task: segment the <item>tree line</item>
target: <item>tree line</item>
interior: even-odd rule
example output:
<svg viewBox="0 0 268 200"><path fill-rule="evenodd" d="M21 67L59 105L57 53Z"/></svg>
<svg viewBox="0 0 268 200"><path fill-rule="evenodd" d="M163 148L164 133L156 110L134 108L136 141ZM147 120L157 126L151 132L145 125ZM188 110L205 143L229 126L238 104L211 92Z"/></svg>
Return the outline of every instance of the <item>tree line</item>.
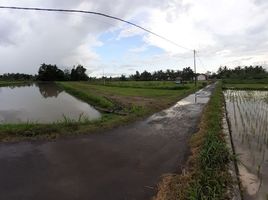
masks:
<svg viewBox="0 0 268 200"><path fill-rule="evenodd" d="M217 78L222 79L261 79L266 78L268 77L268 73L267 72L263 66L258 66L258 65L256 66L247 66L243 67L239 66L232 69L227 67L228 66L221 67L218 69L217 74Z"/></svg>
<svg viewBox="0 0 268 200"><path fill-rule="evenodd" d="M20 73L8 73L1 75L0 76L0 80L7 81L58 81L86 81L90 79L86 73L86 68L85 68L81 65L74 66L71 70L67 69L63 70L59 69L56 65L47 64L43 63L40 67L37 75L32 75Z"/></svg>
<svg viewBox="0 0 268 200"><path fill-rule="evenodd" d="M103 77L99 78L93 77L89 77L86 73L86 68L81 65L74 66L71 70L67 69L61 70L55 65L47 64L43 63L40 67L37 75L33 75L18 73L9 73L0 75L0 80L25 80L54 81L84 81L100 79L116 80L125 81L129 80L140 81L163 81L180 79L186 81L190 81L194 80L195 74L190 67L183 68L183 70L165 70L167 71L160 70L153 72L144 71L142 72L136 71L135 73L128 76L122 75L118 77ZM218 69L217 73L213 73L209 78L228 79L260 79L268 77L268 73L263 66L247 66L243 67L239 66L232 69L226 66L222 66Z"/></svg>
<svg viewBox="0 0 268 200"><path fill-rule="evenodd" d="M89 79L88 75L86 73L86 68L85 68L81 65L74 66L71 71L67 69L63 70L59 69L56 65L47 64L43 63L40 67L38 71L38 73L37 80L44 81L85 81Z"/></svg>
<svg viewBox="0 0 268 200"><path fill-rule="evenodd" d="M189 81L193 80L193 79L195 75L193 71L190 67L187 67L182 70L183 71L177 70L171 70L161 71L163 70L156 71L151 73L147 71L146 70L141 73L140 74L137 70L135 74L129 76L130 81L131 80L140 81L153 81L151 80L160 81L171 80L175 80L178 78L180 78L184 80ZM120 78L122 79L123 77L121 76Z"/></svg>
<svg viewBox="0 0 268 200"><path fill-rule="evenodd" d="M25 81L35 80L36 78L36 76L35 75L31 75L22 73L5 73L7 74L0 75L0 80L5 81L22 81L27 80Z"/></svg>

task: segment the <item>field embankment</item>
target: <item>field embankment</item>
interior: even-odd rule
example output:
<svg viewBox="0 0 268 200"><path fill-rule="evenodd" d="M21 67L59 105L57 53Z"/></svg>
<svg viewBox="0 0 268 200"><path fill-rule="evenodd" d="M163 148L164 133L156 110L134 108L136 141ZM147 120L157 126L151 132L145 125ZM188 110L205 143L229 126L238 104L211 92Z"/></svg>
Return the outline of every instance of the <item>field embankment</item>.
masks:
<svg viewBox="0 0 268 200"><path fill-rule="evenodd" d="M221 122L222 117L223 101L222 86L219 82L210 100L203 113L199 131L191 138L191 147L192 155L188 161L188 166L181 174L171 175L165 177L159 187L159 191L154 200L199 199L209 199L213 200L228 199L227 191L230 185L231 187L231 179L228 170L228 164L231 158L230 153L223 136Z"/></svg>

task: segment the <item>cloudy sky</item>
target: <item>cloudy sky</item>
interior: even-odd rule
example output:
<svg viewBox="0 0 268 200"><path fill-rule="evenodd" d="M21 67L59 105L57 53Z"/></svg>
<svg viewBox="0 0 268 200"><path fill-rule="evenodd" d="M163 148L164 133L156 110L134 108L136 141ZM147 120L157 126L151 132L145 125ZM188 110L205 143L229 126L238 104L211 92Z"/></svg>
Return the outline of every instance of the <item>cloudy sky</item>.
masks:
<svg viewBox="0 0 268 200"><path fill-rule="evenodd" d="M103 74L110 76L135 73L136 70L141 71L145 70L152 71L163 69L181 69L187 66L193 66L193 52L177 47L161 39L129 25L113 20L98 16L82 14L51 13L31 11L0 10L0 74L8 72L15 72L36 74L41 63L56 64L62 68L70 67L77 64L81 64L87 67L89 76L99 76ZM0 6L21 6L51 8L78 9L101 12L128 20L138 24L171 40L190 49L198 50L197 72L214 71L221 65L235 66L240 65L261 65L268 66L268 0L262 0L150 0L38 0L0 0Z"/></svg>

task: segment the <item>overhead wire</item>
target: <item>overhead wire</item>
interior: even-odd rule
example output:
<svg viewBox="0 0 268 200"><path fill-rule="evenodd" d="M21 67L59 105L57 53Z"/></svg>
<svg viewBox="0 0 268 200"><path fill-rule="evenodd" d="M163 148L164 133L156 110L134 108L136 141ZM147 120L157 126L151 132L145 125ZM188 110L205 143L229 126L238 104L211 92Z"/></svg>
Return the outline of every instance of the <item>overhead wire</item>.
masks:
<svg viewBox="0 0 268 200"><path fill-rule="evenodd" d="M56 12L75 13L82 13L87 14L98 15L104 17L109 18L123 22L136 27L143 30L164 40L178 47L182 48L186 50L192 51L193 50L189 48L181 45L159 34L152 31L137 24L121 18L110 15L104 13L91 11L83 10L69 9L65 9L47 8L29 7L25 7L7 6L0 6L0 9L22 10L38 11L51 12Z"/></svg>
<svg viewBox="0 0 268 200"><path fill-rule="evenodd" d="M66 9L48 8L31 7L27 7L7 6L0 6L0 9L19 10L33 11L50 12L58 12L71 14L74 13L78 13L87 14L96 15L112 19L131 25L142 30L160 38L165 41L170 43L180 48L184 49L188 51L192 51L194 52L195 50L189 48L181 45L159 34L152 31L147 28L142 27L142 26L124 19L103 13L99 12L83 10L70 9ZM108 23L106 24L110 24L110 25L112 24Z"/></svg>
<svg viewBox="0 0 268 200"><path fill-rule="evenodd" d="M202 68L206 71L204 72L208 72L208 71L205 66L197 52L196 51L196 56L200 63Z"/></svg>

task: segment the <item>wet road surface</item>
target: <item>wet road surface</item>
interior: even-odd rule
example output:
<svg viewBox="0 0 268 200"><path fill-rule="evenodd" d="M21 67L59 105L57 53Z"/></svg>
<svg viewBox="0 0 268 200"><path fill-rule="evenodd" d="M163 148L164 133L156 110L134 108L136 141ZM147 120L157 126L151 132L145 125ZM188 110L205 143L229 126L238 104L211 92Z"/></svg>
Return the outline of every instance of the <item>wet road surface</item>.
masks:
<svg viewBox="0 0 268 200"><path fill-rule="evenodd" d="M38 200L56 199L73 200L77 199L82 200L135 200L150 199L155 193L157 184L163 174L176 172L183 167L189 155L189 149L188 142L192 134L196 132L202 111L215 85L211 85L196 93L196 95L191 95L180 101L175 105L168 109L153 115L145 120L104 132L71 138L59 139L55 141L47 141L4 143L0 143L0 199L9 200Z"/></svg>

